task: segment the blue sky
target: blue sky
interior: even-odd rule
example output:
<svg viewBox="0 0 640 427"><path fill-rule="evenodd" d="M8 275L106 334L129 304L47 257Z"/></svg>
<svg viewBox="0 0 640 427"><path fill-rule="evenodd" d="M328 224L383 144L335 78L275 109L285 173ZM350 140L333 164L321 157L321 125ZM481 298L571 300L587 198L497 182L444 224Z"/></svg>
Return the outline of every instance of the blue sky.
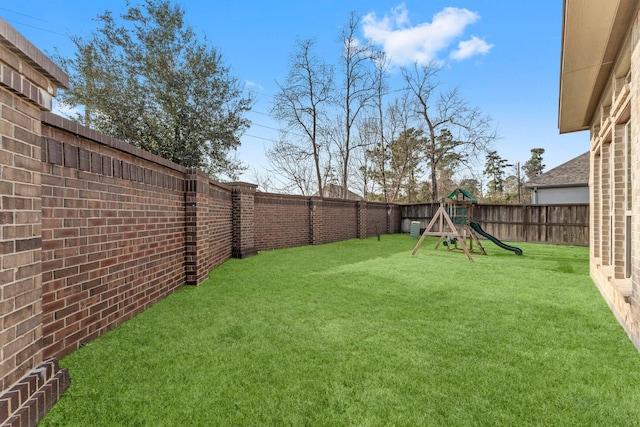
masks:
<svg viewBox="0 0 640 427"><path fill-rule="evenodd" d="M499 155L511 162L525 162L530 156L530 148L545 148L544 161L547 171L590 149L588 132L560 135L557 127L562 1L527 2L500 0L347 1L329 0L318 1L244 0L221 2L206 0L179 0L179 4L185 9L187 23L221 53L232 74L241 82L252 88L257 101L248 118L254 123L242 139L239 157L251 167L260 170L267 165L265 151L278 136L278 124L268 117L272 97L277 91L276 81L284 82L288 69L288 60L297 39L315 38L318 53L326 62L336 62L340 52L336 37L352 11L365 17L361 34L372 38L389 53L399 66L408 61L432 59L439 61L443 67L439 77L443 85L458 86L463 98L492 117L501 137L494 145ZM74 53L68 34L88 37L98 24L92 19L108 8L117 14L125 9L125 0L100 1L96 0L23 0L0 6L0 15L45 53L52 53L55 47L68 57ZM241 178L251 182L251 171Z"/></svg>

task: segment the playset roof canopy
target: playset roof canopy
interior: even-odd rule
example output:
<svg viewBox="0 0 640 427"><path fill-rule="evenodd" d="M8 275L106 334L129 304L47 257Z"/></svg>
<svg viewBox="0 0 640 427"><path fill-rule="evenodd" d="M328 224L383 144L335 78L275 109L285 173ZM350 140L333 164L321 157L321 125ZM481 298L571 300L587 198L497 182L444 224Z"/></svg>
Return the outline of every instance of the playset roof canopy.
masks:
<svg viewBox="0 0 640 427"><path fill-rule="evenodd" d="M477 203L477 199L468 192L465 190L461 188L457 188L451 193L446 197L449 199L459 199L460 195L462 195L462 200L468 199L469 200L474 203Z"/></svg>

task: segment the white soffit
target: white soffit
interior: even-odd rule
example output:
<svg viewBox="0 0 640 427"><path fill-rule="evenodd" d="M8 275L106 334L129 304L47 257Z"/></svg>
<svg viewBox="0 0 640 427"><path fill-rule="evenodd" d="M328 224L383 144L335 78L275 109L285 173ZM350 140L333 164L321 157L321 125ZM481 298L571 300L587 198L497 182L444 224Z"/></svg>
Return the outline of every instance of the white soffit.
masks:
<svg viewBox="0 0 640 427"><path fill-rule="evenodd" d="M559 125L560 133L570 132L588 129L597 104L609 77L615 60L624 40L637 0L564 0L562 39L559 109Z"/></svg>

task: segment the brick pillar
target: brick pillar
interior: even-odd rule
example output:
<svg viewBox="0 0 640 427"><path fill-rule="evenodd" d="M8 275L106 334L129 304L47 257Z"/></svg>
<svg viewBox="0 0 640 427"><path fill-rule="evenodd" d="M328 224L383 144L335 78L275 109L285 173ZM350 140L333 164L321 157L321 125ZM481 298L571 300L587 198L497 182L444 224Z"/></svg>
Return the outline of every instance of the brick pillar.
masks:
<svg viewBox="0 0 640 427"><path fill-rule="evenodd" d="M590 245L592 257L600 259L602 251L601 242L602 237L601 232L602 217L601 180L601 157L600 153L591 152L591 162L593 170L590 176L589 188L590 198ZM592 146L595 145L595 140L592 140Z"/></svg>
<svg viewBox="0 0 640 427"><path fill-rule="evenodd" d="M191 168L187 170L185 182L185 239L185 284L194 286L204 281L208 276L208 271L205 260L207 247L205 234L207 230L205 224L207 220L208 210L208 196L209 178L207 174L195 168Z"/></svg>
<svg viewBox="0 0 640 427"><path fill-rule="evenodd" d="M244 258L256 254L255 237L254 231L255 227L254 212L254 198L257 186L253 184L239 182L229 184L232 189L232 193L233 239L232 257L237 258Z"/></svg>
<svg viewBox="0 0 640 427"><path fill-rule="evenodd" d="M357 222L358 226L357 237L361 239L367 238L367 201L358 201L357 204L358 219Z"/></svg>
<svg viewBox="0 0 640 427"><path fill-rule="evenodd" d="M613 242L611 242L611 203L612 199L611 180L611 144L603 142L601 146L601 185L600 192L602 204L601 205L601 224L600 228L601 232L601 257L603 265L607 266L611 265L611 246Z"/></svg>
<svg viewBox="0 0 640 427"><path fill-rule="evenodd" d="M42 229L41 214L41 112L50 110L57 88L66 87L68 78L64 73L4 20L0 18L0 265L0 425L34 425L65 389L68 385L67 373L58 369L56 363L43 362L42 327L42 285L41 262ZM61 387L52 388L52 382L60 375L66 378Z"/></svg>
<svg viewBox="0 0 640 427"><path fill-rule="evenodd" d="M309 206L310 220L309 219L310 227L311 244L316 245L323 244L324 242L322 232L323 228L322 207L323 200L320 198L311 198Z"/></svg>
<svg viewBox="0 0 640 427"><path fill-rule="evenodd" d="M612 256L611 263L613 267L614 278L619 279L625 279L626 229L626 163L625 124L614 125L611 147L612 151L611 164L611 175L612 191L611 196L612 200L611 209L612 240L617 243L612 246Z"/></svg>

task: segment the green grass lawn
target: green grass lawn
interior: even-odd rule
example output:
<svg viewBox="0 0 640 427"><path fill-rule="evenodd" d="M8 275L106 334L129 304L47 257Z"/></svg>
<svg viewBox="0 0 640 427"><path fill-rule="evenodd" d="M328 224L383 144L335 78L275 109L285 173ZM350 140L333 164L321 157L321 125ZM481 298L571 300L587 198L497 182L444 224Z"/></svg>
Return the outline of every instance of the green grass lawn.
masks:
<svg viewBox="0 0 640 427"><path fill-rule="evenodd" d="M471 263L461 251L434 250L435 239L428 238L414 257L409 254L417 241L406 235L382 236L380 242L375 238L265 252L243 260L231 260L211 272L209 280L197 287L184 287L157 305L60 361L71 372L72 386L42 422L42 426L346 426L529 426L640 426L640 356L617 322L588 276L588 248L518 243L525 253L522 257L483 242L489 256L476 255Z"/></svg>

